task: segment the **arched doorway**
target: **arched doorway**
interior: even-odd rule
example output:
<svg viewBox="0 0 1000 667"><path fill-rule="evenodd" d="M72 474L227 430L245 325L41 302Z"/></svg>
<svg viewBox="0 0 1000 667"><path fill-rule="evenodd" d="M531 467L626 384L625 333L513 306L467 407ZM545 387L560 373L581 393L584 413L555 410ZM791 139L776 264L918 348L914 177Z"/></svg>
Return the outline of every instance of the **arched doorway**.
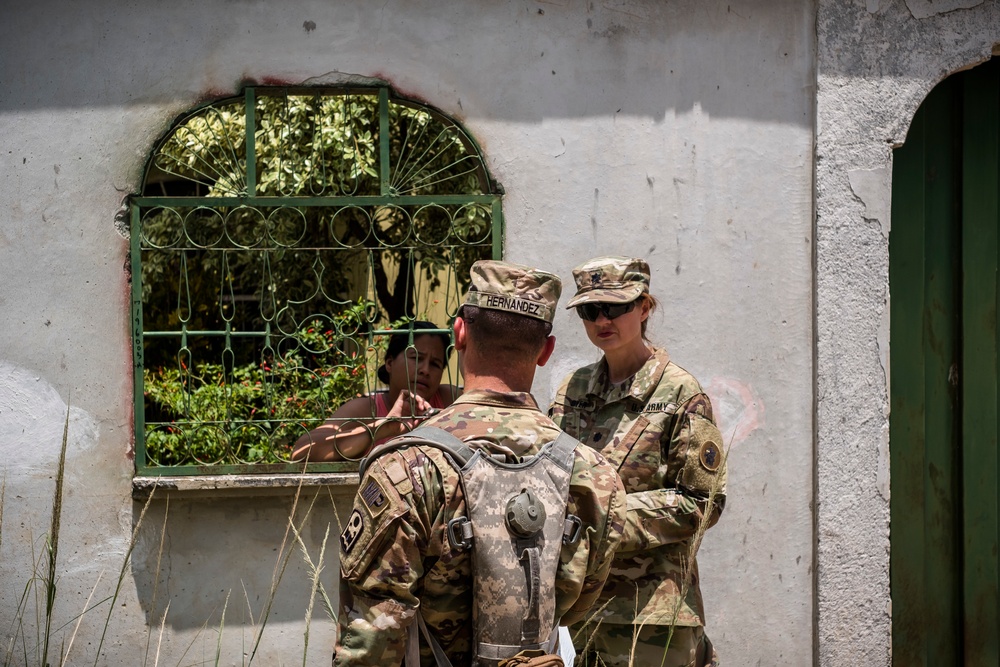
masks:
<svg viewBox="0 0 1000 667"><path fill-rule="evenodd" d="M1000 60L995 60L947 79L933 90L916 113L905 144L894 153L890 258L891 324L891 570L894 665L999 665L1000 617L998 598L998 434L1000 430L997 310L1000 292Z"/></svg>

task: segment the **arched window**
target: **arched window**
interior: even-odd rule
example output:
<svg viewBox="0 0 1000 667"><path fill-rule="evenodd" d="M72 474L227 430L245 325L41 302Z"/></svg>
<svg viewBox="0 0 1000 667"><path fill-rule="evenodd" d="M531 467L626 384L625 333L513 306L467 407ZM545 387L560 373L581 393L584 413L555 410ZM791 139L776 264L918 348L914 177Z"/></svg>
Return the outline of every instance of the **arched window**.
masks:
<svg viewBox="0 0 1000 667"><path fill-rule="evenodd" d="M372 390L387 332L412 327L412 319L429 320L446 329L458 308L473 260L500 256L502 239L501 191L489 175L475 142L457 123L430 107L396 97L389 88L300 89L248 87L242 96L213 102L180 119L156 148L148 164L141 196L131 197L131 250L135 409L136 467L140 475L287 471L301 468L289 460L291 442L330 415L341 401ZM313 470L341 469L355 464L310 464ZM448 380L457 385L453 360Z"/></svg>

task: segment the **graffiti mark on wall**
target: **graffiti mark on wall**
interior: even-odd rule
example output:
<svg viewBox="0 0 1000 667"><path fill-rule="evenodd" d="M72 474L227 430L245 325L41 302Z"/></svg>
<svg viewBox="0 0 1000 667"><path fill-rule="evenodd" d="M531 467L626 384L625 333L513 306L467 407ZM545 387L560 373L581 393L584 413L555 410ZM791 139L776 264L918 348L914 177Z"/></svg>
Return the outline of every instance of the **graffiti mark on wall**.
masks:
<svg viewBox="0 0 1000 667"><path fill-rule="evenodd" d="M757 396L749 383L745 383L735 378L721 377L714 377L703 387L712 401L716 419L727 445L738 445L749 437L752 432L765 425L765 407L759 396Z"/></svg>

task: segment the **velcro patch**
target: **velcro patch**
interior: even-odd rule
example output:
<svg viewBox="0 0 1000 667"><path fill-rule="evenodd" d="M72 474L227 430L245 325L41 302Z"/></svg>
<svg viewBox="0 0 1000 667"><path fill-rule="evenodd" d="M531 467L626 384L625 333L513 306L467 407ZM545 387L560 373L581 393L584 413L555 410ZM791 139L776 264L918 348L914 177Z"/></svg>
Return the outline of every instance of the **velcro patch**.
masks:
<svg viewBox="0 0 1000 667"><path fill-rule="evenodd" d="M358 493L372 517L376 517L384 511L388 505L388 501L381 485L378 480L371 476L369 476L364 488Z"/></svg>
<svg viewBox="0 0 1000 667"><path fill-rule="evenodd" d="M714 490L719 493L725 493L725 473L723 452L718 444L722 440L720 432L713 422L697 414L687 412L685 416L688 423L683 433L682 443L685 459L678 481L683 488L693 492L697 495L707 495Z"/></svg>
<svg viewBox="0 0 1000 667"><path fill-rule="evenodd" d="M699 460L702 466L707 470L711 472L717 471L722 461L722 454L720 448L715 442L708 440L701 445L699 456Z"/></svg>
<svg viewBox="0 0 1000 667"><path fill-rule="evenodd" d="M340 538L342 551L345 555L350 554L364 530L364 518L362 514L358 509L354 509Z"/></svg>

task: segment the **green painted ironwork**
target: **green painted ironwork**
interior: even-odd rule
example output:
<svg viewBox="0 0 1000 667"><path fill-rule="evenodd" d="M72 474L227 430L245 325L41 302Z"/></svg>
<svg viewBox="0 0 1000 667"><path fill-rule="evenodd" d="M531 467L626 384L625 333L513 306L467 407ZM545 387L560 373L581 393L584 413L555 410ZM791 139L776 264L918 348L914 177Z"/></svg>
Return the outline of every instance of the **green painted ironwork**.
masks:
<svg viewBox="0 0 1000 667"><path fill-rule="evenodd" d="M326 89L248 87L241 96L208 104L179 119L151 156L142 193L131 198L132 323L135 372L136 471L143 475L295 471L303 466L288 459L290 442L329 416L343 398L372 391L385 337L395 326L411 329L413 317L449 326L467 284L469 265L478 258L500 258L503 243L502 192L491 179L475 142L457 123L429 107L397 97L387 87ZM312 471L354 469L355 463L307 464Z"/></svg>
<svg viewBox="0 0 1000 667"><path fill-rule="evenodd" d="M905 143L894 155L892 219L890 242L891 334L891 568L893 627L893 665L998 665L998 609L998 477L998 346L997 327L1000 208L997 195L1000 177L1000 62L992 63L949 78L929 95L914 118Z"/></svg>

